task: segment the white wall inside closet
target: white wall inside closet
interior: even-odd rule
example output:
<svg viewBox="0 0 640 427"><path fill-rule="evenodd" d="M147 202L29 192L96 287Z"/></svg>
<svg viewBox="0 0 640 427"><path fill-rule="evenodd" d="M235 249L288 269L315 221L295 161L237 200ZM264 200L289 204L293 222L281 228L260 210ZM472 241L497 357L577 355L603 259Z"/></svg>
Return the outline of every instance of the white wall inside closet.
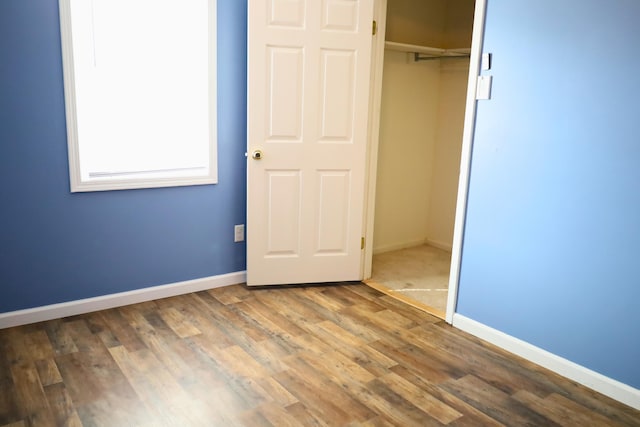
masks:
<svg viewBox="0 0 640 427"><path fill-rule="evenodd" d="M468 59L444 59L415 62L413 54L386 49L383 74L374 235L374 254L427 243L451 250L452 242L469 63ZM386 40L395 42L448 49L471 47L474 0L388 0Z"/></svg>

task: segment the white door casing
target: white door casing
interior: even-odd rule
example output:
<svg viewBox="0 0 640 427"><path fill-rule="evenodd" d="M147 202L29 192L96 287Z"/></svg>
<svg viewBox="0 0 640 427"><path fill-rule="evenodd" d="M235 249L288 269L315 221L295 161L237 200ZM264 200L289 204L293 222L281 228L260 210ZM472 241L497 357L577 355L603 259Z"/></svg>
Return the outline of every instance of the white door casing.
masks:
<svg viewBox="0 0 640 427"><path fill-rule="evenodd" d="M445 321L452 325L457 302L462 254L463 241L471 167L471 157L477 105L476 93L478 78L481 68L481 60L487 4L487 0L475 0L475 5L470 63L462 145L461 152L459 180L456 207L456 215L454 223L454 230L452 256L449 278L448 293Z"/></svg>
<svg viewBox="0 0 640 427"><path fill-rule="evenodd" d="M462 253L462 249L471 163L471 154L476 113L476 89L480 68L487 4L487 0L475 0L475 5L469 73L467 87L467 94L460 164L460 171L458 187L451 263L450 268L447 302L445 316L446 323L452 323L456 308ZM373 70L370 126L369 168L368 175L369 189L367 209L365 215L368 240L364 257L364 278L369 280L372 272L374 215L375 209L375 187L377 172L377 162L379 134L379 118L381 105L382 65L384 57L384 40L380 40L376 47L377 51L373 56L375 61L372 65ZM386 18L387 0L376 0L376 19L383 35L386 27Z"/></svg>
<svg viewBox="0 0 640 427"><path fill-rule="evenodd" d="M373 0L248 0L248 123L247 232L247 285L268 285L362 280L362 259L361 241L363 227L372 35ZM261 150L261 159L252 159L252 152Z"/></svg>

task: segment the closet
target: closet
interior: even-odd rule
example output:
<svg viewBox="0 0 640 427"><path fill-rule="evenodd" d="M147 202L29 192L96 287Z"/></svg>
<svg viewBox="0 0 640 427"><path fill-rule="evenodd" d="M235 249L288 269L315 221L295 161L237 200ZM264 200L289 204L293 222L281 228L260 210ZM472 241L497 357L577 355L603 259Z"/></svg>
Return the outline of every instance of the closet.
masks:
<svg viewBox="0 0 640 427"><path fill-rule="evenodd" d="M445 314L452 244L469 67L469 60L475 0L387 0L386 32L376 187L372 277L369 284L441 317Z"/></svg>

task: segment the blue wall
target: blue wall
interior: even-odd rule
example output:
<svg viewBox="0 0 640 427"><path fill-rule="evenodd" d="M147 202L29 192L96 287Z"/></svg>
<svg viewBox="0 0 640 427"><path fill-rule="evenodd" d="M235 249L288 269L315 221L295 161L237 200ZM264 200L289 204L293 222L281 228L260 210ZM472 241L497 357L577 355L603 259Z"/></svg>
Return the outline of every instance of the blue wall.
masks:
<svg viewBox="0 0 640 427"><path fill-rule="evenodd" d="M484 73L494 75L493 100L479 102L474 145L458 307L459 313L636 388L640 388L640 270L640 206L639 47L640 2L636 0L538 0L534 1L488 0L484 51L493 53L493 70Z"/></svg>
<svg viewBox="0 0 640 427"><path fill-rule="evenodd" d="M233 243L233 225L245 222L246 68L246 1L218 0L219 185L73 194L69 192L58 4L57 0L1 0L0 5L0 313L9 311L244 270L245 266L245 244Z"/></svg>

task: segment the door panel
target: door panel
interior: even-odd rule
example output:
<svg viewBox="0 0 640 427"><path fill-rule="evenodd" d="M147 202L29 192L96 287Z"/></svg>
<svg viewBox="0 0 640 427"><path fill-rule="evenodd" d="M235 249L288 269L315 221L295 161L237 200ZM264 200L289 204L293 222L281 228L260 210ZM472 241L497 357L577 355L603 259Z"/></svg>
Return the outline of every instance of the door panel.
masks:
<svg viewBox="0 0 640 427"><path fill-rule="evenodd" d="M267 47L268 62L267 67L268 79L268 99L269 105L267 111L269 118L269 127L268 140L272 141L285 140L301 142L303 103L303 64L304 54L302 48L274 47Z"/></svg>
<svg viewBox="0 0 640 427"><path fill-rule="evenodd" d="M322 85L322 94L319 100L322 113L322 120L321 141L329 141L352 142L354 95L354 67L356 59L353 51L324 50L321 53Z"/></svg>
<svg viewBox="0 0 640 427"><path fill-rule="evenodd" d="M317 231L317 242L316 255L345 255L348 251L349 204L351 187L350 180L350 170L342 171L318 171L319 189L319 197Z"/></svg>
<svg viewBox="0 0 640 427"><path fill-rule="evenodd" d="M265 253L265 257L286 257L299 256L300 252L299 245L300 241L301 207L301 180L300 171L279 171L271 170L266 172L266 180L267 188L265 188L267 205L265 208L267 216L267 249Z"/></svg>
<svg viewBox="0 0 640 427"><path fill-rule="evenodd" d="M363 218L370 66L372 40L371 29L374 0L249 0L248 109L247 270L248 285L326 282L361 279ZM261 150L263 154L259 160L251 158L253 150Z"/></svg>

